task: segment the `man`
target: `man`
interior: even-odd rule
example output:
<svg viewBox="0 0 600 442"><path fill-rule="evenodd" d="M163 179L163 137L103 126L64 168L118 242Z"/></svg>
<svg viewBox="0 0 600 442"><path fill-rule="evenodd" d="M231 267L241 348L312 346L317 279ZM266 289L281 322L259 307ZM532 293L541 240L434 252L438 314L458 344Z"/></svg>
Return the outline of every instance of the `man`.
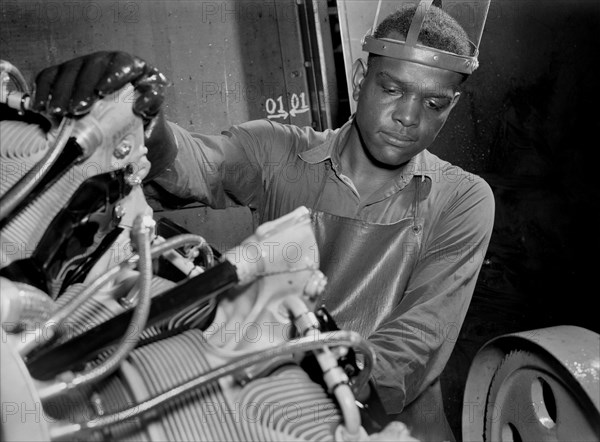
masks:
<svg viewBox="0 0 600 442"><path fill-rule="evenodd" d="M451 439L443 416L438 379L450 355L467 310L492 229L495 205L490 187L481 179L427 152L460 97L459 87L469 74L400 55L388 56L385 50L379 55L371 54L367 63L359 59L353 67L353 97L357 102L357 111L341 129L322 132L261 120L234 126L219 136L191 134L176 125L165 121L159 112L165 80L156 70L137 58L121 53L95 53L46 70L38 76L35 105L38 110L58 115L85 113L94 101L94 90L103 95L131 81L140 94L133 108L148 121L148 145L154 182L171 194L222 208L229 199L258 211L262 222L284 215L302 204L310 208L321 255L321 269L329 279L322 301L341 328L355 330L369 339L378 356L372 380L389 417L410 422L415 436L433 440L435 430L425 434L421 429L439 427L438 438ZM432 5L420 18L419 45L469 58L474 54L465 33L451 17ZM410 41L412 24L420 13L414 8L402 10L382 21L373 38ZM420 398L434 397L433 409L411 411Z"/></svg>

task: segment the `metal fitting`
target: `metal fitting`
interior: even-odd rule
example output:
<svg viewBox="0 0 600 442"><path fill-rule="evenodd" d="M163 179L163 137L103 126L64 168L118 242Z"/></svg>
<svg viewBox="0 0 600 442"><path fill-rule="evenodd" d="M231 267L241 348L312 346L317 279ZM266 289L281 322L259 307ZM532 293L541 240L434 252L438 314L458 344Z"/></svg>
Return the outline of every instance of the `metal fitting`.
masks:
<svg viewBox="0 0 600 442"><path fill-rule="evenodd" d="M113 152L113 156L118 159L122 159L126 157L131 152L132 148L131 142L127 140L123 140L118 146L116 146Z"/></svg>

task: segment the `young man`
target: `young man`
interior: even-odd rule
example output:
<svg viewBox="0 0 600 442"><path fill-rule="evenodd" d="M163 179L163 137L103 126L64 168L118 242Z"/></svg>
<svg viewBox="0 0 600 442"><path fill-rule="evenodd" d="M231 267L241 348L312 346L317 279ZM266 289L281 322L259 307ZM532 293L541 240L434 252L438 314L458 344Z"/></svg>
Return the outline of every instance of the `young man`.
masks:
<svg viewBox="0 0 600 442"><path fill-rule="evenodd" d="M85 113L93 101L94 92L107 93L132 80L140 95L133 108L150 122L148 144L154 182L171 194L221 208L230 199L258 211L262 222L277 218L304 204L311 209L321 257L321 269L329 280L322 302L341 328L357 331L369 339L378 357L372 380L389 416L413 423L420 421L431 430L443 415L438 379L452 351L467 310L492 230L495 203L490 187L480 178L442 160L426 150L434 140L460 97L459 87L468 74L399 55L392 56L371 54L367 63L360 59L354 64L353 94L358 110L342 128L323 132L261 120L235 126L218 136L192 134L165 120L159 112L165 79L141 60L122 53L95 53L46 70L38 76L35 105L38 110L60 115ZM419 38L419 45L469 58L473 54L465 33L451 17L432 6L424 17ZM388 17L377 29L374 38L404 40L416 15L414 8ZM435 401L411 413L409 405L426 396ZM431 440L435 432L423 433L413 425L413 434ZM437 432L441 438L449 439L453 436Z"/></svg>

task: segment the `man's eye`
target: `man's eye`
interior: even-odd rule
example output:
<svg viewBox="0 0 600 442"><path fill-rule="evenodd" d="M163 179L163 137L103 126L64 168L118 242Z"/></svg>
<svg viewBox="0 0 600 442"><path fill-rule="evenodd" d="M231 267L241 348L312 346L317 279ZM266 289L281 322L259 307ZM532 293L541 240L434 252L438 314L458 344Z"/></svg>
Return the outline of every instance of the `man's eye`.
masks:
<svg viewBox="0 0 600 442"><path fill-rule="evenodd" d="M391 95L400 95L402 94L402 90L398 89L399 88L387 87L383 87L384 92L385 92Z"/></svg>
<svg viewBox="0 0 600 442"><path fill-rule="evenodd" d="M430 109L434 110L439 111L445 108L447 104L439 102L436 100L426 100L425 105Z"/></svg>

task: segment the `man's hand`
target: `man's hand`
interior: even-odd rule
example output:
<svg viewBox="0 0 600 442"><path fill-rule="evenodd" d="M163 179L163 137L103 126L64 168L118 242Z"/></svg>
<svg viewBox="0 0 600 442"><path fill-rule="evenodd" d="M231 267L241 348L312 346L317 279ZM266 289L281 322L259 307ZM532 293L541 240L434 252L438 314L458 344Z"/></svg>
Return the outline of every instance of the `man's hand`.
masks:
<svg viewBox="0 0 600 442"><path fill-rule="evenodd" d="M177 153L174 137L163 116L160 111L164 98L164 91L168 83L166 77L157 70L138 57L122 52L101 51L76 58L43 70L36 76L33 105L33 110L53 118L74 117L86 114L97 100L120 89L129 82L135 87L136 95L132 111L143 119L146 132L146 145L148 149L148 158L152 165L150 173L145 180L153 179L172 163Z"/></svg>
<svg viewBox="0 0 600 442"><path fill-rule="evenodd" d="M381 432L369 435L368 440L369 442L384 441L411 442L420 442L420 440L412 437L408 428L405 424L395 421L388 424Z"/></svg>
<svg viewBox="0 0 600 442"><path fill-rule="evenodd" d="M158 70L139 58L123 52L112 52L102 51L79 57L43 70L36 76L33 109L38 112L57 117L82 115L88 112L96 100L116 91L129 82L133 84L138 95L133 105L133 111L147 122L158 113L164 98L164 90L168 83L166 78Z"/></svg>

